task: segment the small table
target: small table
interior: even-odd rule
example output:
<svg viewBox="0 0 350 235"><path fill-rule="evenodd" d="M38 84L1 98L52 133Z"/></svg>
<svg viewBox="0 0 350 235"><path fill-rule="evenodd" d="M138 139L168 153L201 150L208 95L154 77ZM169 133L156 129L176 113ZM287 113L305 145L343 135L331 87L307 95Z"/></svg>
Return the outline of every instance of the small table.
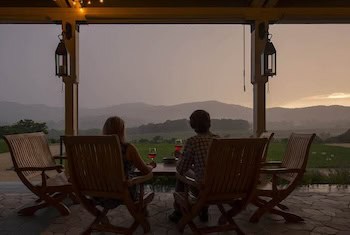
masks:
<svg viewBox="0 0 350 235"><path fill-rule="evenodd" d="M154 176L176 176L176 163L172 164L157 163L157 167L152 170Z"/></svg>

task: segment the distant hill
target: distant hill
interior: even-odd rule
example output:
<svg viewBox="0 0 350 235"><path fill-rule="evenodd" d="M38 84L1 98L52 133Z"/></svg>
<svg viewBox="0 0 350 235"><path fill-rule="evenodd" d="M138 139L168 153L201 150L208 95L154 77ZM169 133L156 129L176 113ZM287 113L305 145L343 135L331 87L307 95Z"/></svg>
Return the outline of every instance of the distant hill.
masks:
<svg viewBox="0 0 350 235"><path fill-rule="evenodd" d="M217 101L207 101L203 102L193 102L167 106L161 105L151 105L143 103L135 103L123 104L101 108L92 109L82 108L79 111L79 129L101 128L107 117L114 115L121 116L126 122L128 127L135 127L151 123L161 123L170 120L187 119L192 112L197 109L205 109L210 113L212 118L221 119L239 119L246 120L251 123L252 121L253 112L251 108L238 105L222 103ZM342 106L313 106L313 107L290 109L286 108L271 108L267 109L267 125L269 130L279 130L323 128L339 128L348 129L350 125L350 107ZM44 105L27 105L11 102L0 102L0 123L5 124L11 124L21 119L32 119L36 121L46 122L50 128L59 129L64 129L64 111L63 107L51 107Z"/></svg>
<svg viewBox="0 0 350 235"><path fill-rule="evenodd" d="M327 139L326 142L331 143L350 143L350 130L349 128L346 132L337 136L332 137Z"/></svg>

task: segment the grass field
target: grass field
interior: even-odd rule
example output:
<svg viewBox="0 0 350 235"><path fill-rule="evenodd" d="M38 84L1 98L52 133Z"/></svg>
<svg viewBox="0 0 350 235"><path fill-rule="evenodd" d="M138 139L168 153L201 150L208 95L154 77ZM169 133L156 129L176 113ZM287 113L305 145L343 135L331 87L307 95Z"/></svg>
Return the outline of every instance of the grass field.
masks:
<svg viewBox="0 0 350 235"><path fill-rule="evenodd" d="M350 168L350 148L341 147L333 146L329 146L322 144L313 144L311 148L310 155L307 167L310 168ZM157 162L161 162L162 158L171 155L174 150L174 145L165 143L157 144L145 144L135 144L141 156L148 162L147 156L149 147L157 147L157 158L154 160ZM286 144L282 143L271 143L268 154L268 160L281 160Z"/></svg>
<svg viewBox="0 0 350 235"><path fill-rule="evenodd" d="M0 153L7 152L8 150L7 146L3 139L0 139Z"/></svg>
<svg viewBox="0 0 350 235"><path fill-rule="evenodd" d="M350 168L350 148L341 147L324 145L325 144L313 144L311 148L307 167L310 168ZM268 154L268 160L280 160L284 151L286 144L278 143L271 143Z"/></svg>

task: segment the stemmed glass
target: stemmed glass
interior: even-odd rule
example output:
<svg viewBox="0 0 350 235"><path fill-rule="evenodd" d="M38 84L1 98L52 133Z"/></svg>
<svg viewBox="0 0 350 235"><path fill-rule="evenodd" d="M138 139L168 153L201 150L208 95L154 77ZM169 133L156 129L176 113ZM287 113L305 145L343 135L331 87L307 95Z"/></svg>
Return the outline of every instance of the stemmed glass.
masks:
<svg viewBox="0 0 350 235"><path fill-rule="evenodd" d="M152 160L152 164L154 161L155 156L156 158L157 152L156 148L149 148L148 157L149 158Z"/></svg>
<svg viewBox="0 0 350 235"><path fill-rule="evenodd" d="M174 154L175 158L177 158L181 155L181 151L183 146L183 142L182 139L176 139L175 142L175 149Z"/></svg>
<svg viewBox="0 0 350 235"><path fill-rule="evenodd" d="M176 151L180 152L183 146L183 142L182 139L176 139L175 142L175 151Z"/></svg>

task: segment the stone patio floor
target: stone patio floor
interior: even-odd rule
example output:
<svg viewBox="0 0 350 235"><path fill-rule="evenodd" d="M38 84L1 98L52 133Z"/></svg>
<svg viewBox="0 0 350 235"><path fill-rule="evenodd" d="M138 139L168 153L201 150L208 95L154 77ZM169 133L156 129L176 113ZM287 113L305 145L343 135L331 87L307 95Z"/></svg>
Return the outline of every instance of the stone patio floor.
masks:
<svg viewBox="0 0 350 235"><path fill-rule="evenodd" d="M285 200L284 204L290 207L292 212L296 213L304 218L306 222L294 224L290 223L285 223L283 219L277 216L266 215L256 224L252 224L248 222L249 217L255 208L251 205L234 219L246 234L350 234L350 194L348 189L327 188L327 186L322 188L300 188ZM29 192L20 184L8 183L0 183L0 234L31 234L35 235L40 234L46 235L53 234L57 235L66 234L79 234L91 223L93 218L84 208L79 205L70 205L71 213L69 216L62 217L52 208L44 209L38 212L35 216L29 217L21 217L16 214L17 210L27 204L31 203L35 200L35 196ZM157 193L154 200L149 207L149 219L152 230L150 234L179 234L176 229L176 226L168 221L167 217L172 211L173 198L171 193ZM127 212L125 207L121 206L110 213L111 221L116 224L129 225L132 221L131 217ZM209 210L210 216L208 224L215 224L219 215L218 209L212 206ZM184 234L192 234L187 226ZM136 234L142 234L142 229L139 227ZM235 232L221 233L224 234L235 234ZM96 234L108 234L106 233L93 233ZM198 218L194 221L199 223Z"/></svg>

